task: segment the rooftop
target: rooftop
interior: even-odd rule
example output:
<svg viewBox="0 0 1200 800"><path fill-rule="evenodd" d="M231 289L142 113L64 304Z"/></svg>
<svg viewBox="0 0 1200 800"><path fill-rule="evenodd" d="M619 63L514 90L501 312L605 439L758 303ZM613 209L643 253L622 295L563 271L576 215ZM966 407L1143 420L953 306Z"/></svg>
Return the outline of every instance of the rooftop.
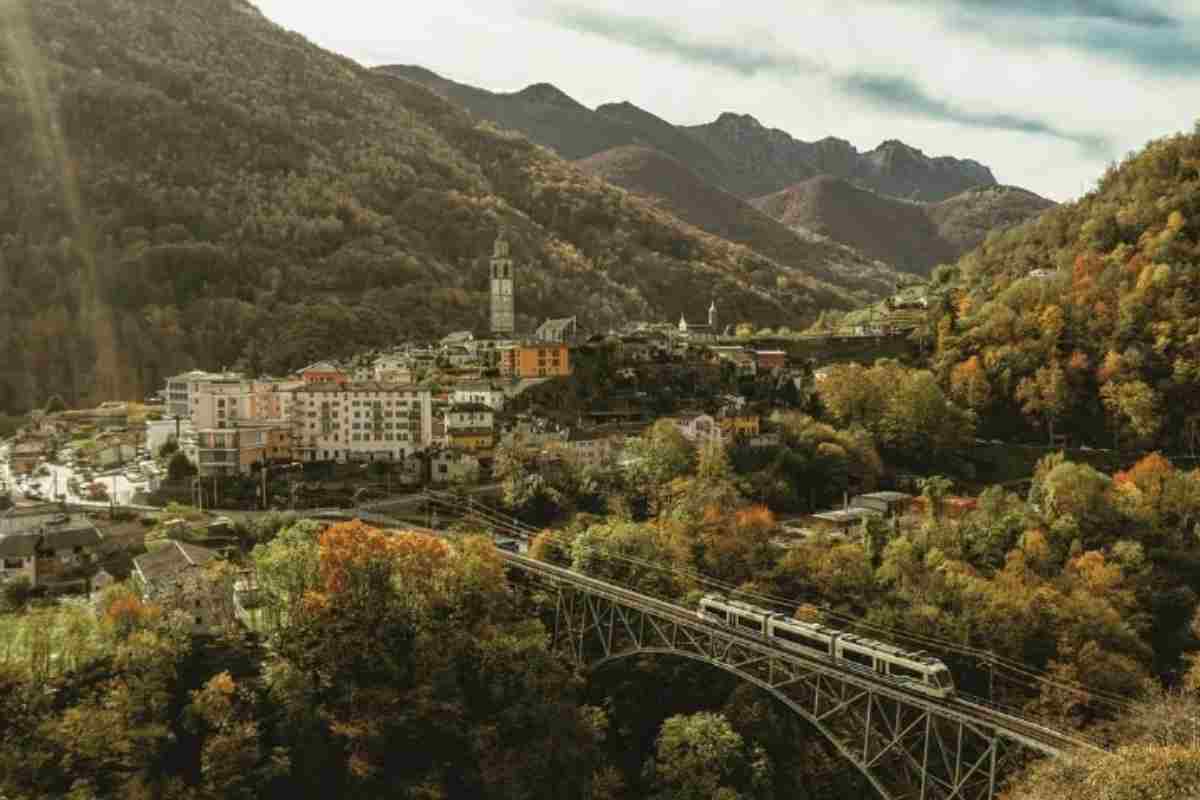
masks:
<svg viewBox="0 0 1200 800"><path fill-rule="evenodd" d="M216 552L208 549L175 541L165 546L134 559L135 568L144 580L154 588L161 588L163 583L175 578L183 572L194 567L202 567L219 557Z"/></svg>

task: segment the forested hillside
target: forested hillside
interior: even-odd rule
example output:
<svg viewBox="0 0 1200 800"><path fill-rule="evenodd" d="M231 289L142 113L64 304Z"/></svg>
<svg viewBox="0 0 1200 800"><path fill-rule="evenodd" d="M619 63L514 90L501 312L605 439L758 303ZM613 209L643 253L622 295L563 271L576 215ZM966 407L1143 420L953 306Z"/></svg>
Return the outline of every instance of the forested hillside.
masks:
<svg viewBox="0 0 1200 800"><path fill-rule="evenodd" d="M854 283L881 294L889 294L900 278L890 266L889 253L872 252L873 260L846 246L801 235L743 200L708 183L681 162L653 148L638 146L626 146L604 151L576 163L588 173L653 200L678 218L729 241L745 245L783 265L803 270L832 283Z"/></svg>
<svg viewBox="0 0 1200 800"><path fill-rule="evenodd" d="M792 228L821 234L904 270L925 275L938 265L951 262L983 242L988 233L1006 228L1034 217L1055 203L1026 190L1007 186L979 186L936 203L914 202L879 193L828 175L822 175L750 201L753 206Z"/></svg>
<svg viewBox="0 0 1200 800"><path fill-rule="evenodd" d="M0 288L0 410L19 411L59 393L70 402L142 395L178 369L240 365L279 374L315 358L396 340L398 336L481 325L486 318L486 256L500 227L507 227L522 272L517 283L518 325L529 330L540 315L577 314L585 325L603 326L627 318L669 319L717 294L731 318L797 326L823 308L852 306L872 293L829 284L687 226L652 205L589 176L518 136L481 125L423 87L364 69L277 27L242 0L50 0L3 6L4 43L0 52Z"/></svg>
<svg viewBox="0 0 1200 800"><path fill-rule="evenodd" d="M1049 437L1060 433L1092 446L1157 447L1177 452L1194 446L1200 426L1200 198L1200 129L1154 142L1105 174L1095 189L1076 203L1060 206L1019 227L992 236L942 278L955 283L939 324L938 366L954 394L981 414L984 429L1000 432L1036 427Z"/></svg>

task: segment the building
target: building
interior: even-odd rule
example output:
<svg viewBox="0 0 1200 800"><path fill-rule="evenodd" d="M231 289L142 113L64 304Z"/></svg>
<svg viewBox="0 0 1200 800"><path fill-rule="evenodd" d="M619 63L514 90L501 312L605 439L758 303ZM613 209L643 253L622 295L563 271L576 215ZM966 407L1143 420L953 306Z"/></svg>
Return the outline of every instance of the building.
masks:
<svg viewBox="0 0 1200 800"><path fill-rule="evenodd" d="M759 365L754 353L740 346L713 346L708 349L721 361L731 363L735 368L738 375L749 376L754 376L757 372Z"/></svg>
<svg viewBox="0 0 1200 800"><path fill-rule="evenodd" d="M322 361L311 365L299 371L299 377L304 384L317 384L328 383L345 384L350 382L350 377L347 373L328 361Z"/></svg>
<svg viewBox="0 0 1200 800"><path fill-rule="evenodd" d="M713 300L708 311L707 324L697 323L689 323L682 313L677 328L679 334L691 338L702 339L706 338L715 339L719 333L715 300Z"/></svg>
<svg viewBox="0 0 1200 800"><path fill-rule="evenodd" d="M567 345L560 343L541 343L533 345L523 344L513 345L500 351L499 370L502 376L518 378L563 377L571 374L570 352Z"/></svg>
<svg viewBox="0 0 1200 800"><path fill-rule="evenodd" d="M760 417L756 414L741 412L719 414L716 420L721 432L722 437L725 441L738 440L748 441L760 435Z"/></svg>
<svg viewBox="0 0 1200 800"><path fill-rule="evenodd" d="M615 464L617 457L623 449L623 441L625 437L610 430L587 430L576 428L570 430L562 441L555 444L552 451L560 454L568 460L580 466L602 468Z"/></svg>
<svg viewBox="0 0 1200 800"><path fill-rule="evenodd" d="M872 517L882 517L881 513L871 509L851 507L847 509L836 509L812 514L805 520L808 528L834 533L850 535L852 530L862 525L865 519Z"/></svg>
<svg viewBox="0 0 1200 800"><path fill-rule="evenodd" d="M511 336L515 330L515 311L513 262L510 256L509 244L502 232L495 241L493 254L490 264L490 317L492 334L499 336Z"/></svg>
<svg viewBox="0 0 1200 800"><path fill-rule="evenodd" d="M431 482L438 484L468 484L477 482L480 474L480 462L478 458L467 452L455 450L439 450L431 455L430 460Z"/></svg>
<svg viewBox="0 0 1200 800"><path fill-rule="evenodd" d="M850 500L850 507L869 509L890 517L904 514L909 508L913 501L913 496L902 492L890 491L880 491L857 495Z"/></svg>
<svg viewBox="0 0 1200 800"><path fill-rule="evenodd" d="M166 545L133 559L133 575L141 586L143 598L159 604L168 609L183 612L190 620L192 633L203 633L227 621L226 614L230 609L232 597L226 597L226 588L216 581L206 580L205 571L208 566L219 559L219 554L212 550L176 541L171 541Z"/></svg>
<svg viewBox="0 0 1200 800"><path fill-rule="evenodd" d="M103 542L103 537L93 523L85 516L68 514L53 506L44 506L34 509L6 514L0 517L0 582L24 576L34 586L52 583L66 571L89 564L95 559Z"/></svg>
<svg viewBox="0 0 1200 800"><path fill-rule="evenodd" d="M170 442L180 443L182 439L192 434L193 430L190 419L162 419L158 420L146 420L146 448L151 454L156 455L164 445Z"/></svg>
<svg viewBox="0 0 1200 800"><path fill-rule="evenodd" d="M242 382L243 376L239 373L214 373L196 370L168 378L166 393L166 414L171 417L191 418L193 403L193 395L207 385Z"/></svg>
<svg viewBox="0 0 1200 800"><path fill-rule="evenodd" d="M779 350L756 350L753 355L759 372L769 372L776 369L785 369L787 365L787 355L785 351Z"/></svg>
<svg viewBox="0 0 1200 800"><path fill-rule="evenodd" d="M539 326L535 333L535 339L542 342L551 342L566 343L571 341L577 336L578 330L576 316L566 318L548 319Z"/></svg>
<svg viewBox="0 0 1200 800"><path fill-rule="evenodd" d="M462 383L455 385L452 390L451 401L456 404L467 403L476 403L488 406L495 411L503 410L506 400L506 395L503 389L493 383L485 381L475 381Z"/></svg>
<svg viewBox="0 0 1200 800"><path fill-rule="evenodd" d="M458 403L450 406L444 414L445 436L445 444L452 449L472 452L491 449L494 443L494 412L490 406L480 403Z"/></svg>
<svg viewBox="0 0 1200 800"><path fill-rule="evenodd" d="M273 461L290 459L291 453L291 425L290 421L262 422L248 420L238 422L229 427L217 429L204 429L197 431L197 468L201 476L247 475L256 467Z"/></svg>
<svg viewBox="0 0 1200 800"><path fill-rule="evenodd" d="M431 390L416 385L375 382L311 384L296 390L292 418L292 440L294 456L298 461L400 461L416 450L425 448L434 441L432 399Z"/></svg>
<svg viewBox="0 0 1200 800"><path fill-rule="evenodd" d="M721 427L713 417L707 414L691 414L665 418L671 420L678 428L684 437L690 442L697 443L714 440L721 440L722 436Z"/></svg>

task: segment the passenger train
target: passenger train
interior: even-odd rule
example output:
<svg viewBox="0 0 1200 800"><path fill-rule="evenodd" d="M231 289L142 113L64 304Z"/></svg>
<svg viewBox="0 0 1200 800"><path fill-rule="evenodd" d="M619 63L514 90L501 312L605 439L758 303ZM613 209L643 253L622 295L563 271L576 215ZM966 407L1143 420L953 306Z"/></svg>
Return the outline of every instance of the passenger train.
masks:
<svg viewBox="0 0 1200 800"><path fill-rule="evenodd" d="M774 612L715 594L708 594L701 599L697 614L702 619L771 639L779 646L808 656L841 662L854 669L870 671L877 675L902 684L905 688L938 698L952 697L955 693L952 676L943 662L922 652L907 651L888 644L818 624L802 622Z"/></svg>

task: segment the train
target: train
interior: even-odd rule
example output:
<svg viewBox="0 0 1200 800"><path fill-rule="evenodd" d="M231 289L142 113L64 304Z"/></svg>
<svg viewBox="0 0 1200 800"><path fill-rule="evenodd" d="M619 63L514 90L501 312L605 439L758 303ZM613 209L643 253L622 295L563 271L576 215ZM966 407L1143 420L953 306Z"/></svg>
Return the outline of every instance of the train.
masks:
<svg viewBox="0 0 1200 800"><path fill-rule="evenodd" d="M858 671L869 671L876 676L893 681L912 691L942 699L954 697L955 687L951 673L942 661L921 651L910 651L823 625L795 620L785 615L716 594L706 594L700 601L697 614L701 619L770 639L778 646L808 656L842 663Z"/></svg>

